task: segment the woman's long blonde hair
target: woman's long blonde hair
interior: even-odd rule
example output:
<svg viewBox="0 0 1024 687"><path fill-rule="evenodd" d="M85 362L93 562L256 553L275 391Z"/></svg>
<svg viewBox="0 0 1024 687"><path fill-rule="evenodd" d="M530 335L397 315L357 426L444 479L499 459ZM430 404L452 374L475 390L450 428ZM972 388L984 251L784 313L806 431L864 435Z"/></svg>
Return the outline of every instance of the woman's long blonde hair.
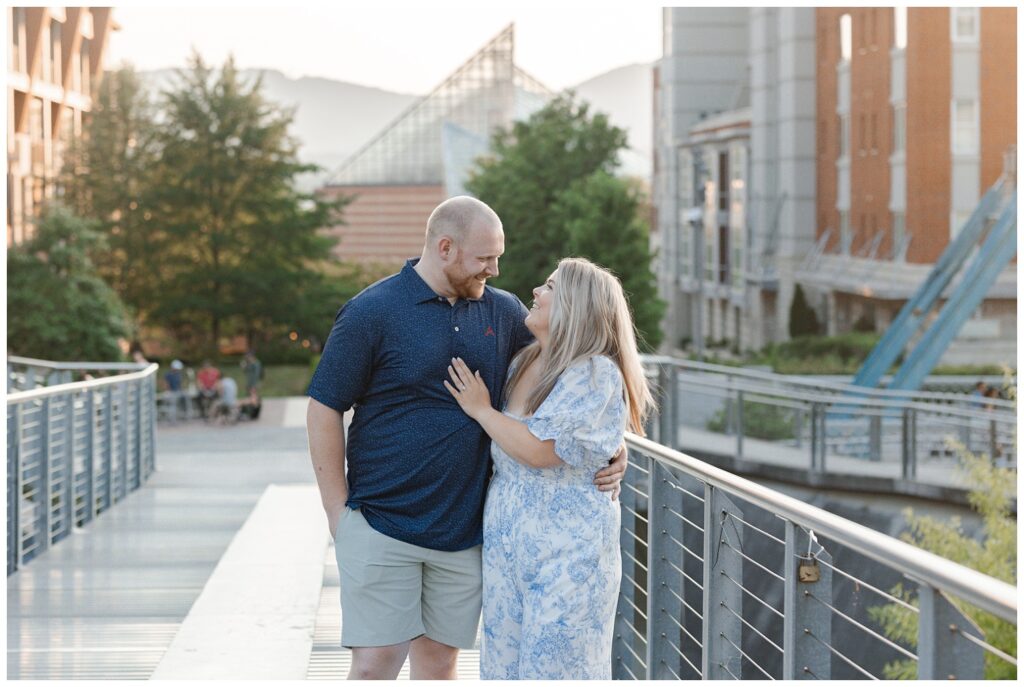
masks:
<svg viewBox="0 0 1024 687"><path fill-rule="evenodd" d="M582 258L564 258L558 264L555 279L554 298L549 317L549 343L547 353L542 360L539 380L527 397L524 415L532 415L550 393L560 375L575 362L597 355L605 355L617 364L623 378L629 419L627 427L632 432L643 435L644 420L655 405L638 354L634 323L620 282L610 271ZM534 342L523 349L514 360L515 370L504 391L505 401L520 380L525 369L541 355L540 342Z"/></svg>

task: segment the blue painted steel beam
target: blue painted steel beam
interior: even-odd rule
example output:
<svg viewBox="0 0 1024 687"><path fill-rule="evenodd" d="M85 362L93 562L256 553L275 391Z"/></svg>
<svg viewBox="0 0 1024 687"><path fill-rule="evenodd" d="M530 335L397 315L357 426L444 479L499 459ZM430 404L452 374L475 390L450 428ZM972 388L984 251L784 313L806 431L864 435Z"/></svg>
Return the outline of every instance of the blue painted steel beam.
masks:
<svg viewBox="0 0 1024 687"><path fill-rule="evenodd" d="M889 388L908 390L918 389L927 375L931 372L967 320L980 304L1002 270L1016 254L1016 192L1012 198L964 274L962 279L935 320L909 355L895 376Z"/></svg>
<svg viewBox="0 0 1024 687"><path fill-rule="evenodd" d="M856 374L852 383L860 386L877 387L881 378L895 361L913 336L919 329L922 322L961 267L980 237L986 223L986 218L997 208L1005 181L1001 178L985 194L962 229L940 257L922 285L901 310Z"/></svg>

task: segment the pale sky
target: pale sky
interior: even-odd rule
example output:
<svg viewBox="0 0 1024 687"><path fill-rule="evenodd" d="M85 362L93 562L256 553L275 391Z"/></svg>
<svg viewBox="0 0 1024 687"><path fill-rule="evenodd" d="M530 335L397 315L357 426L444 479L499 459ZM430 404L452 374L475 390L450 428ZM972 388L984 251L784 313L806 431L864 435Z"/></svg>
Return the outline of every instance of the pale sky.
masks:
<svg viewBox="0 0 1024 687"><path fill-rule="evenodd" d="M141 70L182 66L194 45L208 62L218 65L232 52L239 68L276 68L291 77L318 76L412 94L426 94L510 22L515 22L516 64L554 91L571 86L616 67L639 62L651 62L661 57L661 8L642 2L602 5L594 3L525 3L514 5L419 3L380 4L338 3L323 5L299 3L286 7L235 3L192 7L117 6L113 15L122 28L111 36L107 65L112 68L125 59Z"/></svg>

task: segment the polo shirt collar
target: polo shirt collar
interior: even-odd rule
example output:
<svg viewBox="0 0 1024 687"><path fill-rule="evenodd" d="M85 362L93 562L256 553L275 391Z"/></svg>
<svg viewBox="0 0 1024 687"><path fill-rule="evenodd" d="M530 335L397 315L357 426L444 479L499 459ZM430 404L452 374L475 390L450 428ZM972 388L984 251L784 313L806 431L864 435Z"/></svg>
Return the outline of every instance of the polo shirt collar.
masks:
<svg viewBox="0 0 1024 687"><path fill-rule="evenodd" d="M407 287L407 290L413 303L417 304L438 299L448 300L436 293L432 289L413 268L419 262L420 258L414 258L406 261L401 271L401 275ZM480 299L462 299L469 301L478 301L483 300L482 296Z"/></svg>

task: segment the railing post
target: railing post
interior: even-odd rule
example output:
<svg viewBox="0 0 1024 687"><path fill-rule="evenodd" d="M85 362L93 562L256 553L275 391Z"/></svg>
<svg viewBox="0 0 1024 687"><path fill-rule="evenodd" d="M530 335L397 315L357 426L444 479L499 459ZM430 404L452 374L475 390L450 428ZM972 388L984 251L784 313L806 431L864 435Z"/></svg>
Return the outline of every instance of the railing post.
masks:
<svg viewBox="0 0 1024 687"><path fill-rule="evenodd" d="M22 416L23 402L14 404L14 427L15 435L13 443L14 448L13 455L9 454L8 459L8 477L9 483L13 479L13 491L12 495L13 507L9 515L8 530L10 534L8 575L22 566L23 545L21 527L21 514L23 495L23 470L22 463L23 453L22 449L23 437L22 427L23 423Z"/></svg>
<svg viewBox="0 0 1024 687"><path fill-rule="evenodd" d="M818 465L817 469L821 472L825 472L827 468L827 461L826 457L827 447L827 409L823 404L819 404L818 421L819 419L818 442Z"/></svg>
<svg viewBox="0 0 1024 687"><path fill-rule="evenodd" d="M810 468L811 472L816 472L820 470L818 453L819 449L819 437L820 427L819 416L821 412L821 405L817 402L812 402L811 406L810 421Z"/></svg>
<svg viewBox="0 0 1024 687"><path fill-rule="evenodd" d="M646 660L648 671L647 680L677 679L683 673L682 662L677 652L671 649L671 645L683 646L679 642L681 633L671 617L684 624L684 609L678 599L670 593L668 585L670 581L680 598L684 598L684 580L670 565L683 569L683 522L667 512L670 504L676 507L677 512L682 513L682 494L669 486L671 474L658 460L652 458L648 484L648 585L647 614L649 627Z"/></svg>
<svg viewBox="0 0 1024 687"><path fill-rule="evenodd" d="M622 550L621 562L623 575L618 600L614 625L612 679L645 679L645 675L638 675L633 653L642 654L631 647L639 647L634 629L638 629L636 612L628 599L635 599L636 589L626 576L639 582L637 573L638 567L627 554L631 551L635 554L635 541L626 530L637 532L637 518L632 514L637 511L638 497L632 489L623 488L620 494L621 510L621 528L619 545ZM632 477L640 471L627 469L627 476L623 481L636 482ZM630 459L634 461L638 458L634 456Z"/></svg>
<svg viewBox="0 0 1024 687"><path fill-rule="evenodd" d="M65 394L66 429L67 433L65 442L66 466L64 492L67 522L66 527L67 535L71 534L75 526L75 514L74 487L76 482L74 472L75 439L74 426L74 391Z"/></svg>
<svg viewBox="0 0 1024 687"><path fill-rule="evenodd" d="M903 480L912 480L916 478L917 459L916 452L916 415L913 408L904 408L902 415L902 448L901 472Z"/></svg>
<svg viewBox="0 0 1024 687"><path fill-rule="evenodd" d="M869 418L869 457L871 461L880 461L882 457L881 452L882 440L882 419L881 415L871 415Z"/></svg>
<svg viewBox="0 0 1024 687"><path fill-rule="evenodd" d="M156 392L157 378L155 372L151 377L148 387L149 391L149 402L147 405L150 415L150 428L148 440L148 466L147 479L156 469L156 457L155 446L157 426ZM178 399L175 399L174 403L178 404Z"/></svg>
<svg viewBox="0 0 1024 687"><path fill-rule="evenodd" d="M667 363L658 363L658 416L657 439L658 443L675 449L675 445L671 443L671 429L674 413L673 404L674 400L671 387L671 376L669 372L671 364Z"/></svg>
<svg viewBox="0 0 1024 687"><path fill-rule="evenodd" d="M744 435L743 412L743 391L738 388L737 391L736 414L736 460L743 460L743 443Z"/></svg>
<svg viewBox="0 0 1024 687"><path fill-rule="evenodd" d="M39 533L40 541L39 553L49 548L51 541L51 525L52 521L51 502L51 478L52 456L50 430L50 414L51 398L47 397L41 400L42 406L40 413L40 457L41 461L40 510L43 522Z"/></svg>
<svg viewBox="0 0 1024 687"><path fill-rule="evenodd" d="M983 632L951 603L941 591L922 583L919 588L918 679L925 680L965 679L974 680L983 679L985 655L983 648L961 636L961 632L972 634L979 639L983 639Z"/></svg>
<svg viewBox="0 0 1024 687"><path fill-rule="evenodd" d="M96 423L95 402L95 392L91 389L86 389L85 409L87 421L85 427L85 441L86 447L84 455L84 460L87 477L86 481L87 499L86 508L83 514L83 524L92 521L97 511L95 489L95 427Z"/></svg>
<svg viewBox="0 0 1024 687"><path fill-rule="evenodd" d="M742 617L742 593L738 586L743 584L743 561L737 551L742 550L742 531L735 521L729 522L728 514L740 515L740 511L724 494L711 485L707 485L705 491L704 518L704 538L702 664L702 679L742 679L741 655L734 647L742 647L741 626L738 616Z"/></svg>
<svg viewBox="0 0 1024 687"><path fill-rule="evenodd" d="M142 481L144 442L144 437L142 429L143 389L144 380L138 380L132 383L135 390L135 421L134 426L135 440L134 444L135 448L135 453L134 457L135 465L135 481L133 487L137 489L141 486Z"/></svg>
<svg viewBox="0 0 1024 687"><path fill-rule="evenodd" d="M113 385L108 385L105 389L104 401L105 409L104 420L105 452L103 472L105 473L105 501L104 510L111 508L114 502L113 474L114 452L113 411Z"/></svg>
<svg viewBox="0 0 1024 687"><path fill-rule="evenodd" d="M120 474L120 489L118 501L124 499L129 493L128 475L129 457L129 437L130 433L129 426L129 386L125 382L118 385L121 389L119 406L120 418L119 428L120 440L119 446L120 454L119 470Z"/></svg>
<svg viewBox="0 0 1024 687"><path fill-rule="evenodd" d="M811 557L807 555L812 541L807 533L790 521L786 521L784 575L785 579L783 653L783 680L812 679L831 680L831 654L814 640L812 636L829 645L831 641L831 617L828 608L814 600L811 595L828 604L832 604L832 570L827 566L818 566L817 561L832 562L831 556L822 548Z"/></svg>
<svg viewBox="0 0 1024 687"><path fill-rule="evenodd" d="M989 448L990 462L994 464L998 456L997 429L997 423L995 419L991 419L989 422Z"/></svg>

